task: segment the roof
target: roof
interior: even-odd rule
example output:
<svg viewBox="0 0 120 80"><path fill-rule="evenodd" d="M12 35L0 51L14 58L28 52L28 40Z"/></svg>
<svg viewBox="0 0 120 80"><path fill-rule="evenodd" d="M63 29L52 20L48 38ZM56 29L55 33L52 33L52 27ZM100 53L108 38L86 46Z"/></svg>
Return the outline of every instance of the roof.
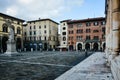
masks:
<svg viewBox="0 0 120 80"><path fill-rule="evenodd" d="M72 20L73 19L70 19L66 20L60 21L60 23L64 22L68 22Z"/></svg>
<svg viewBox="0 0 120 80"><path fill-rule="evenodd" d="M16 20L18 20L22 22L26 21L12 16L6 14L0 13L0 16L12 18Z"/></svg>
<svg viewBox="0 0 120 80"><path fill-rule="evenodd" d="M53 22L57 24L60 24L48 18L45 19L41 19L29 21L27 21L28 23L33 22L44 21L48 20Z"/></svg>
<svg viewBox="0 0 120 80"><path fill-rule="evenodd" d="M104 20L105 22L105 18L103 17L99 17L95 18L91 18L78 20L72 20L67 23L70 24L75 23L86 22L96 21L100 21Z"/></svg>

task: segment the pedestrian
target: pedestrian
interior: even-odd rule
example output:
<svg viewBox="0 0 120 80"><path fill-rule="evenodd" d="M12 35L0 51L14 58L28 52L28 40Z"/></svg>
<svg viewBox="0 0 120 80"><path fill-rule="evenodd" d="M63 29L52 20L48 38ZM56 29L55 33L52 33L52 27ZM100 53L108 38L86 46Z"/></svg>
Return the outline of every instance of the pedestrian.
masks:
<svg viewBox="0 0 120 80"><path fill-rule="evenodd" d="M87 50L85 48L85 57L87 57Z"/></svg>

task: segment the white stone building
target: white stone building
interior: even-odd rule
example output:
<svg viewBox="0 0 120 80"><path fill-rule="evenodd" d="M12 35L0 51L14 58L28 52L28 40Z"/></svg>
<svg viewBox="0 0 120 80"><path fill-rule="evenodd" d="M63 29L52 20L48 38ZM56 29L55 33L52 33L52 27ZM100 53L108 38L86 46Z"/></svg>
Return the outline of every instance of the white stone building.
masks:
<svg viewBox="0 0 120 80"><path fill-rule="evenodd" d="M60 24L60 46L59 47L61 51L65 51L68 50L68 39L67 41L68 35L68 24L66 23L70 20L63 20L65 21L61 21Z"/></svg>

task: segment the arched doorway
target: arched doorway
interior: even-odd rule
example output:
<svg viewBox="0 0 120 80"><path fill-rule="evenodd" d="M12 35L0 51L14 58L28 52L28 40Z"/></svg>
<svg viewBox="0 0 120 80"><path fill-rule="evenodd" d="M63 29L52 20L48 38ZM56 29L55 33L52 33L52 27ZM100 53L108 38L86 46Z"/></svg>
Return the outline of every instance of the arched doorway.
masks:
<svg viewBox="0 0 120 80"><path fill-rule="evenodd" d="M88 50L90 50L90 44L88 43L85 44L85 49Z"/></svg>
<svg viewBox="0 0 120 80"><path fill-rule="evenodd" d="M2 39L2 46L3 52L6 52L7 49L7 45L8 37L4 36Z"/></svg>
<svg viewBox="0 0 120 80"><path fill-rule="evenodd" d="M44 50L47 50L47 45L48 47L47 43L44 43Z"/></svg>
<svg viewBox="0 0 120 80"><path fill-rule="evenodd" d="M103 52L105 49L106 44L104 42L103 44Z"/></svg>
<svg viewBox="0 0 120 80"><path fill-rule="evenodd" d="M78 50L82 50L82 44L80 43L79 42L77 46Z"/></svg>
<svg viewBox="0 0 120 80"><path fill-rule="evenodd" d="M94 43L93 48L96 52L98 49L98 43Z"/></svg>
<svg viewBox="0 0 120 80"><path fill-rule="evenodd" d="M18 50L22 49L21 42L21 38L17 38L16 45L16 49Z"/></svg>

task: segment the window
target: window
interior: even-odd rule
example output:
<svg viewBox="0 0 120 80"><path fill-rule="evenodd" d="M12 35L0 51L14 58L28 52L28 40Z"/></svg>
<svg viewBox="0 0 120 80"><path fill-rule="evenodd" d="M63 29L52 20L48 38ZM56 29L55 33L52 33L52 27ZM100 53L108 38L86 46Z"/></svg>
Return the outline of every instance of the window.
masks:
<svg viewBox="0 0 120 80"><path fill-rule="evenodd" d="M45 35L46 34L46 30L44 30Z"/></svg>
<svg viewBox="0 0 120 80"><path fill-rule="evenodd" d="M32 37L30 37L30 42L32 39Z"/></svg>
<svg viewBox="0 0 120 80"><path fill-rule="evenodd" d="M62 35L66 35L66 32L63 32Z"/></svg>
<svg viewBox="0 0 120 80"><path fill-rule="evenodd" d="M86 24L87 28L89 26L91 26L91 24L92 23L88 22Z"/></svg>
<svg viewBox="0 0 120 80"><path fill-rule="evenodd" d="M44 25L44 28L46 28L46 25Z"/></svg>
<svg viewBox="0 0 120 80"><path fill-rule="evenodd" d="M105 35L102 35L102 39L105 39Z"/></svg>
<svg viewBox="0 0 120 80"><path fill-rule="evenodd" d="M33 29L31 27L30 25L30 29Z"/></svg>
<svg viewBox="0 0 120 80"><path fill-rule="evenodd" d="M78 33L83 33L83 29L79 29L75 32Z"/></svg>
<svg viewBox="0 0 120 80"><path fill-rule="evenodd" d="M65 44L65 42L62 43Z"/></svg>
<svg viewBox="0 0 120 80"><path fill-rule="evenodd" d="M105 27L103 27L102 30L103 33L105 33Z"/></svg>
<svg viewBox="0 0 120 80"><path fill-rule="evenodd" d="M39 29L41 29L41 26L39 26Z"/></svg>
<svg viewBox="0 0 120 80"><path fill-rule="evenodd" d="M90 36L86 36L86 40L90 40L92 38Z"/></svg>
<svg viewBox="0 0 120 80"><path fill-rule="evenodd" d="M65 26L65 23L62 24Z"/></svg>
<svg viewBox="0 0 120 80"><path fill-rule="evenodd" d="M76 36L77 40L82 40L83 36L77 36L77 38Z"/></svg>
<svg viewBox="0 0 120 80"><path fill-rule="evenodd" d="M32 31L28 32L31 34L29 35L32 35Z"/></svg>
<svg viewBox="0 0 120 80"><path fill-rule="evenodd" d="M69 31L69 34L73 34L74 33L73 29L72 31Z"/></svg>
<svg viewBox="0 0 120 80"><path fill-rule="evenodd" d="M73 27L72 23L70 26L69 24L69 28L73 28Z"/></svg>
<svg viewBox="0 0 120 80"><path fill-rule="evenodd" d="M36 41L36 37L34 37L34 41Z"/></svg>
<svg viewBox="0 0 120 80"><path fill-rule="evenodd" d="M20 23L21 22L17 22L18 26Z"/></svg>
<svg viewBox="0 0 120 80"><path fill-rule="evenodd" d="M24 33L25 37L27 35L25 31Z"/></svg>
<svg viewBox="0 0 120 80"><path fill-rule="evenodd" d="M53 45L54 50L55 49L55 45Z"/></svg>
<svg viewBox="0 0 120 80"><path fill-rule="evenodd" d="M34 31L34 35L36 35L36 31Z"/></svg>
<svg viewBox="0 0 120 80"><path fill-rule="evenodd" d="M99 22L94 22L94 26L98 26L99 24Z"/></svg>
<svg viewBox="0 0 120 80"><path fill-rule="evenodd" d="M66 37L63 37L63 41L66 41Z"/></svg>
<svg viewBox="0 0 120 80"><path fill-rule="evenodd" d="M53 41L55 41L55 36L53 36Z"/></svg>
<svg viewBox="0 0 120 80"><path fill-rule="evenodd" d="M65 28L67 27L63 27L63 30L67 29Z"/></svg>
<svg viewBox="0 0 120 80"><path fill-rule="evenodd" d="M78 26L76 27L82 27L82 23L80 23L76 25Z"/></svg>
<svg viewBox="0 0 120 80"><path fill-rule="evenodd" d="M34 24L34 29L36 29L36 26Z"/></svg>
<svg viewBox="0 0 120 80"><path fill-rule="evenodd" d="M90 29L86 29L86 33L90 33L92 31Z"/></svg>
<svg viewBox="0 0 120 80"><path fill-rule="evenodd" d="M46 41L46 36L45 39Z"/></svg>
<svg viewBox="0 0 120 80"><path fill-rule="evenodd" d="M103 21L102 20L101 25L105 25L105 21Z"/></svg>
<svg viewBox="0 0 120 80"><path fill-rule="evenodd" d="M21 34L21 31L19 26L17 29L17 34Z"/></svg>
<svg viewBox="0 0 120 80"><path fill-rule="evenodd" d="M39 40L41 40L41 36L40 35Z"/></svg>
<svg viewBox="0 0 120 80"><path fill-rule="evenodd" d="M99 36L94 36L94 40L99 40Z"/></svg>
<svg viewBox="0 0 120 80"><path fill-rule="evenodd" d="M99 30L93 30L93 33L99 32Z"/></svg>

